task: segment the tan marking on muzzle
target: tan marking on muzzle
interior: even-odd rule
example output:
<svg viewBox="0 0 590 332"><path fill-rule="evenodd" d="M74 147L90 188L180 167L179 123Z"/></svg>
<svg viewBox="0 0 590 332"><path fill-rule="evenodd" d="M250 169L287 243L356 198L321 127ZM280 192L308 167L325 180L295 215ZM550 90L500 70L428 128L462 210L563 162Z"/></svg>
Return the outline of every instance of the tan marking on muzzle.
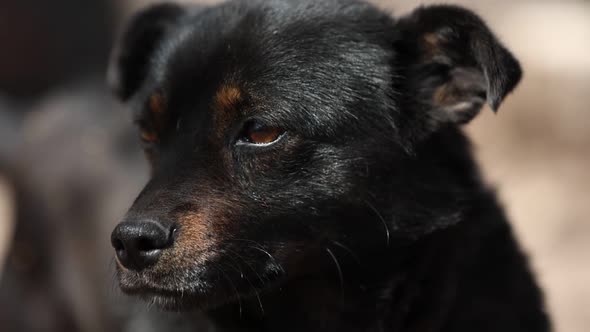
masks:
<svg viewBox="0 0 590 332"><path fill-rule="evenodd" d="M174 243L172 250L164 253L161 259L162 263L171 267L179 268L188 268L192 267L196 264L203 264L212 254L211 249L214 244L214 239L209 235L212 231L211 226L206 217L203 213L195 212L197 213L187 213L179 217L177 221L179 226L178 235Z"/></svg>

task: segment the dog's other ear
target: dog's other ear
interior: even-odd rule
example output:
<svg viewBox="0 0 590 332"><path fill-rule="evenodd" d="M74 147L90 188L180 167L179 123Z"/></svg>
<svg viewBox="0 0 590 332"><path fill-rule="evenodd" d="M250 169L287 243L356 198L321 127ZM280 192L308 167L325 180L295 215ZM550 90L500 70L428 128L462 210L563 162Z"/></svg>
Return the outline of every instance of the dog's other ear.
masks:
<svg viewBox="0 0 590 332"><path fill-rule="evenodd" d="M131 19L113 52L108 72L108 83L117 96L124 101L131 97L139 88L145 79L147 74L151 57L157 46L167 32L184 12L183 8L178 5L165 3L152 6L139 12Z"/></svg>
<svg viewBox="0 0 590 332"><path fill-rule="evenodd" d="M411 102L425 112L429 122L427 126L432 130L449 123L467 123L477 115L486 101L495 112L506 95L514 89L521 77L521 69L519 63L497 39L480 18L468 10L453 6L439 5L419 8L409 15L400 19L398 23L399 36L395 46L400 58L400 69L405 77L404 85Z"/></svg>

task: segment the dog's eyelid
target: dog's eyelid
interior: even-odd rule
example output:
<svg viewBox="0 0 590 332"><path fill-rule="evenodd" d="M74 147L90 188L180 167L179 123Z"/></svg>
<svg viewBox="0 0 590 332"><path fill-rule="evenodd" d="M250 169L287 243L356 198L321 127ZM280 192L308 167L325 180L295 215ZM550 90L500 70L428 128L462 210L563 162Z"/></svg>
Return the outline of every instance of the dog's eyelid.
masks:
<svg viewBox="0 0 590 332"><path fill-rule="evenodd" d="M285 135L286 131L281 127L267 124L261 120L257 119L250 119L245 122L243 127L236 142L236 145L247 145L257 147L263 147L272 145L282 139Z"/></svg>
<svg viewBox="0 0 590 332"><path fill-rule="evenodd" d="M260 143L250 142L242 140L237 140L236 145L248 146L255 147L268 147L273 145L277 143L283 139L286 136L287 132L282 132L277 138L272 141L263 143Z"/></svg>

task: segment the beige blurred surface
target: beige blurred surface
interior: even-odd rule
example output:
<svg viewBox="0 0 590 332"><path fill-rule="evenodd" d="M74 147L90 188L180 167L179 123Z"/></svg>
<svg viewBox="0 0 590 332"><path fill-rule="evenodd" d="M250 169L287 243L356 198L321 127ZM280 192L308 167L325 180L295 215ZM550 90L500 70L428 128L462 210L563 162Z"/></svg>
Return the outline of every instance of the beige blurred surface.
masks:
<svg viewBox="0 0 590 332"><path fill-rule="evenodd" d="M10 239L12 235L14 219L14 213L13 194L11 188L5 178L0 175L0 273L4 264L4 260L10 243Z"/></svg>

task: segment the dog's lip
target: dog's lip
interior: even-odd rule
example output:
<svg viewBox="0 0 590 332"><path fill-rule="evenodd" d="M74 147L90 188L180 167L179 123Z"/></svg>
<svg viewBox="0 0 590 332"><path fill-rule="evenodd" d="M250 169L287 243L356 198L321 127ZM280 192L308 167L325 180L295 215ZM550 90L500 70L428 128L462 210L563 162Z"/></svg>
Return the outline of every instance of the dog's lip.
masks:
<svg viewBox="0 0 590 332"><path fill-rule="evenodd" d="M138 285L131 285L121 284L120 287L123 292L128 295L137 296L141 296L145 297L156 296L166 298L176 298L184 296L188 294L197 295L202 293L194 289L186 290L188 289L171 289L163 287L154 286Z"/></svg>
<svg viewBox="0 0 590 332"><path fill-rule="evenodd" d="M182 291L175 291L157 287L150 286L146 286L134 285L133 286L121 284L120 287L123 292L129 295L146 295L169 296L173 296L178 295L182 293Z"/></svg>
<svg viewBox="0 0 590 332"><path fill-rule="evenodd" d="M184 288L172 289L169 287L148 283L141 282L137 283L128 283L120 282L120 289L126 295L138 298L142 300L156 305L163 310L170 311L178 311L189 310L193 308L205 308L216 301L215 294L210 287L203 286L202 288Z"/></svg>
<svg viewBox="0 0 590 332"><path fill-rule="evenodd" d="M194 283L190 285L173 285L159 280L148 274L140 272L120 271L122 272L119 276L119 287L122 292L128 295L136 296L180 297L188 295L202 296L208 293L208 285L202 281Z"/></svg>

